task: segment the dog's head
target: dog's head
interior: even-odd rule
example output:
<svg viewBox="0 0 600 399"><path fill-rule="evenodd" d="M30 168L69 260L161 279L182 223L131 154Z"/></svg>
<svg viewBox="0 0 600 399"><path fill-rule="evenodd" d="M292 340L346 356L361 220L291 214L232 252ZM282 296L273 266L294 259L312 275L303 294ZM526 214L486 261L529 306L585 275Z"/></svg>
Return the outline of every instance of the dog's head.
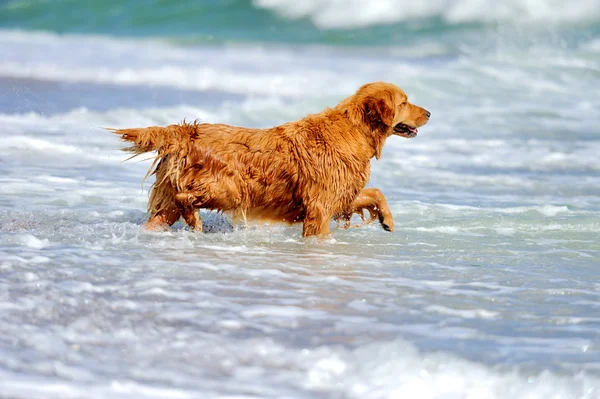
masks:
<svg viewBox="0 0 600 399"><path fill-rule="evenodd" d="M411 139L417 135L419 127L427 123L430 117L430 112L423 108L410 103L405 93L398 87L393 84L382 82L364 84L355 94L338 105L343 108L355 124L366 126L369 134L372 136L376 158L380 157L382 148L386 138L393 134Z"/></svg>

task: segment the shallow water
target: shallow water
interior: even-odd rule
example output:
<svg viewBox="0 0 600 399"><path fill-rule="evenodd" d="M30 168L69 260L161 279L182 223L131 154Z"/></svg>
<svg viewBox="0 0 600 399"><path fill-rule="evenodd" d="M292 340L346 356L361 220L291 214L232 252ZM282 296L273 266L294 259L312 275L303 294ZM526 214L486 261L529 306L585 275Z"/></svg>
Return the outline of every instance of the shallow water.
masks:
<svg viewBox="0 0 600 399"><path fill-rule="evenodd" d="M418 27L393 19L419 43L385 42L381 28L364 19L339 19L306 3L305 15L268 16L295 29L277 38L246 38L231 28L208 44L200 30L192 37L179 37L167 23L153 35L124 23L116 32L140 38L110 37L102 26L65 35L21 30L0 30L0 340L0 397L331 398L600 398L600 214L600 40L593 13L566 12L550 34L525 13L511 25L501 24L505 10L530 3L514 1L496 13L498 26L475 14L476 24L433 7ZM222 216L204 213L206 234L191 233L179 222L169 233L144 232L148 185L140 185L150 161L126 161L119 140L100 128L170 124L186 118L256 127L274 126L335 104L366 81L389 80L403 87L413 102L432 111L432 118L415 139L389 138L381 160L373 162L370 186L379 187L387 197L396 222L396 231L388 234L375 224L346 230L336 229L328 239L302 239L300 226L233 226ZM244 12L264 13L263 5L278 11L278 1L258 1ZM364 32L369 38L351 42L350 32ZM20 22L19 28L59 30ZM355 30L335 25L353 23ZM583 27L574 30L571 18Z"/></svg>

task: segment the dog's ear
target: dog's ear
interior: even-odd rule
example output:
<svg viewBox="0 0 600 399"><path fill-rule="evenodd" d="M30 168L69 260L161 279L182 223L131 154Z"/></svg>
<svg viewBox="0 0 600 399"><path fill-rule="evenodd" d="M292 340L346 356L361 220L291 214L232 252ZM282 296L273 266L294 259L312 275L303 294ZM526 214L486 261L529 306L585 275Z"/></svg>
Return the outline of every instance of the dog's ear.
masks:
<svg viewBox="0 0 600 399"><path fill-rule="evenodd" d="M373 96L368 97L364 103L364 117L366 121L370 126L373 132L375 155L376 159L380 159L382 150L387 134L386 134L392 126L395 115L395 109L392 95L384 92L383 95Z"/></svg>
<svg viewBox="0 0 600 399"><path fill-rule="evenodd" d="M365 102L364 107L364 114L370 125L374 128L381 130L385 130L392 125L394 117L394 108L391 99L386 96L380 97L368 97Z"/></svg>

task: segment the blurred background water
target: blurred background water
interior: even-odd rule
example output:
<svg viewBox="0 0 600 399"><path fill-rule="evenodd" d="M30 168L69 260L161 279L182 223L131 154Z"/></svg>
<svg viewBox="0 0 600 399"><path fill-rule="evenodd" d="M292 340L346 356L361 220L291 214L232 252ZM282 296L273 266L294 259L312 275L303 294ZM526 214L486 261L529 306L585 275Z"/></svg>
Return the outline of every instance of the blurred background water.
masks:
<svg viewBox="0 0 600 399"><path fill-rule="evenodd" d="M600 391L600 1L512 0L458 0L430 1L380 0L130 1L3 0L0 11L0 397L21 398L158 398L599 398ZM336 104L365 82L387 80L405 89L411 101L432 111L432 119L413 140L390 137L381 160L373 162L370 186L382 188L395 215L396 231L390 235L375 225L335 232L328 240L301 239L299 226L255 226L233 228L225 217L204 214L208 234L192 234L179 222L169 233L144 232L148 186L139 186L150 162L126 161L119 142L100 128L171 124L185 118L255 127L271 127Z"/></svg>

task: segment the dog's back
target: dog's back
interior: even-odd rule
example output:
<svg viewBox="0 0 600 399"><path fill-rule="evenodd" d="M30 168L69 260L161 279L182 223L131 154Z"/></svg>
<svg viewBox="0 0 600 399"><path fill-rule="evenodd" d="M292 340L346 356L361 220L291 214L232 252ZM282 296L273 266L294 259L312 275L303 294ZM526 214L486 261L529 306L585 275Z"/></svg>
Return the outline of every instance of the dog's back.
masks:
<svg viewBox="0 0 600 399"><path fill-rule="evenodd" d="M164 209L167 204L182 200L188 203L190 208L202 208L231 212L234 219L257 219L292 223L304 220L305 204L312 198L322 198L327 192L333 192L335 197L339 197L340 182L351 183L350 176L338 176L345 164L336 158L335 148L323 146L325 139L321 133L302 129L302 123L298 122L269 129L251 129L219 124L183 123L162 128L156 127L116 130L123 140L134 143L128 150L136 155L144 152L157 151L155 174L156 178L149 204L149 212L156 213ZM362 180L352 187L345 202L351 202L368 178L368 160L365 161L367 171ZM333 212L347 204L339 204Z"/></svg>
<svg viewBox="0 0 600 399"><path fill-rule="evenodd" d="M358 179L355 171L346 171L351 162L343 156L356 158L355 154L343 152L344 143L333 142L328 130L322 131L323 115L310 115L300 121L268 129L251 129L220 124L196 123L134 129L112 130L125 141L132 142L133 146L125 150L138 154L150 151L157 151L155 174L157 178L149 204L150 212L157 212L179 193L186 193L184 197L180 195L192 207L232 212L234 218L282 221L291 223L304 220L305 204L313 199L323 200L326 195L332 196L326 202L332 204L332 212L338 212L350 203L367 181L369 172L368 158L363 156L356 169L360 169ZM341 128L336 135L344 133Z"/></svg>

